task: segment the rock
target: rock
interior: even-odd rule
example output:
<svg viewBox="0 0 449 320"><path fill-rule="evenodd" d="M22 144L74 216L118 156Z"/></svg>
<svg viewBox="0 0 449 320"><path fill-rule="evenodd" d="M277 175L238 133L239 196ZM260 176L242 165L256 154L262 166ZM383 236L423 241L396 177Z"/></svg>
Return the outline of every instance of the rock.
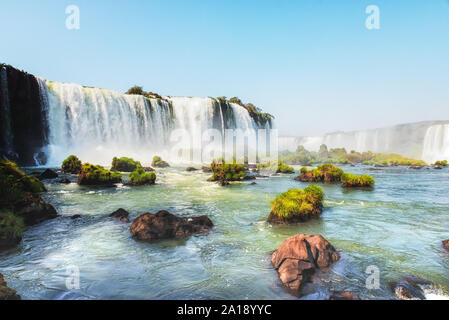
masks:
<svg viewBox="0 0 449 320"><path fill-rule="evenodd" d="M434 169L440 170L443 168L440 166L435 166Z"/></svg>
<svg viewBox="0 0 449 320"><path fill-rule="evenodd" d="M134 220L130 228L133 238L137 240L148 241L161 239L184 238L194 234L206 234L213 226L212 222L206 215L202 216L190 218L180 218L164 210L156 213L157 214L149 213L145 213Z"/></svg>
<svg viewBox="0 0 449 320"><path fill-rule="evenodd" d="M209 167L204 166L203 165L202 170L204 173L208 173L212 172L212 169Z"/></svg>
<svg viewBox="0 0 449 320"><path fill-rule="evenodd" d="M108 215L110 217L118 219L123 222L129 222L128 215L129 217L129 212L121 208Z"/></svg>
<svg viewBox="0 0 449 320"><path fill-rule="evenodd" d="M65 178L64 178L60 180L59 183L68 184L72 183L71 182L69 179Z"/></svg>
<svg viewBox="0 0 449 320"><path fill-rule="evenodd" d="M258 183L254 182L251 182L250 185L256 185Z"/></svg>
<svg viewBox="0 0 449 320"><path fill-rule="evenodd" d="M419 170L423 168L423 166L410 166L410 169Z"/></svg>
<svg viewBox="0 0 449 320"><path fill-rule="evenodd" d="M359 296L349 291L337 291L332 293L330 297L329 300L361 300Z"/></svg>
<svg viewBox="0 0 449 320"><path fill-rule="evenodd" d="M43 173L38 176L39 180L49 179L53 179L58 177L58 174L52 170L50 169L46 169Z"/></svg>
<svg viewBox="0 0 449 320"><path fill-rule="evenodd" d="M256 178L256 176L252 175L247 175L242 179L245 180L255 180Z"/></svg>
<svg viewBox="0 0 449 320"><path fill-rule="evenodd" d="M44 201L39 195L31 194L28 202L19 206L14 210L14 214L23 218L25 225L30 226L35 225L44 221L50 219L56 218L58 214L54 207L50 204Z"/></svg>
<svg viewBox="0 0 449 320"><path fill-rule="evenodd" d="M71 218L73 220L80 218L81 218L81 215L79 214L74 214L76 215L72 215Z"/></svg>
<svg viewBox="0 0 449 320"><path fill-rule="evenodd" d="M422 286L433 284L430 281L411 275L405 276L398 281L393 281L389 283L390 287L393 292L399 299L406 300L424 300L426 299L424 291L422 288Z"/></svg>
<svg viewBox="0 0 449 320"><path fill-rule="evenodd" d="M216 183L218 183L218 185L222 186L226 186L231 184L226 180L220 180Z"/></svg>
<svg viewBox="0 0 449 320"><path fill-rule="evenodd" d="M323 269L328 267L333 263L339 260L340 256L329 242L320 235L312 235L298 234L284 241L272 255L271 260L272 264L277 271L281 282L290 290L295 293L299 292L303 284L310 281L312 276L317 269Z"/></svg>
<svg viewBox="0 0 449 320"><path fill-rule="evenodd" d="M20 294L19 296L16 291L8 287L6 282L4 279L2 274L0 274L0 300L21 300Z"/></svg>
<svg viewBox="0 0 449 320"><path fill-rule="evenodd" d="M144 171L147 172L153 172L156 170L154 168L150 167L143 167Z"/></svg>
<svg viewBox="0 0 449 320"><path fill-rule="evenodd" d="M445 249L449 251L449 239L447 240L442 241L442 244Z"/></svg>
<svg viewBox="0 0 449 320"><path fill-rule="evenodd" d="M187 166L186 171L190 172L194 171L198 171L199 169L192 167L188 167Z"/></svg>

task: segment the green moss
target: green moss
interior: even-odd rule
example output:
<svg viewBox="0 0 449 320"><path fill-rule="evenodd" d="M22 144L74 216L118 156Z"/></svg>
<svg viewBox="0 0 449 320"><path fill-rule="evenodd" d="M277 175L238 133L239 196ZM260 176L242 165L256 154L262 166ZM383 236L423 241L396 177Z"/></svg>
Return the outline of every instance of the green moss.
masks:
<svg viewBox="0 0 449 320"><path fill-rule="evenodd" d="M154 184L156 179L156 175L154 172L150 172L146 173L143 168L139 167L130 174L130 184L133 185L143 185Z"/></svg>
<svg viewBox="0 0 449 320"><path fill-rule="evenodd" d="M0 212L0 248L3 243L7 245L20 241L22 234L24 230L24 223L22 218L15 215L9 211Z"/></svg>
<svg viewBox="0 0 449 320"><path fill-rule="evenodd" d="M244 179L246 175L246 170L243 164L233 163L227 163L224 161L219 162L214 160L211 164L211 167L213 174L209 181L217 181L222 183L230 181L239 181Z"/></svg>
<svg viewBox="0 0 449 320"><path fill-rule="evenodd" d="M121 177L122 177L121 173L108 170L103 167L99 165L93 165L88 163L82 164L82 168L78 178L78 183L81 185L106 185L121 182Z"/></svg>
<svg viewBox="0 0 449 320"><path fill-rule="evenodd" d="M271 205L271 212L280 217L287 218L291 218L295 216L304 216L306 217L321 212L324 193L322 189L318 186L313 185L308 187L303 190L295 188L281 194L275 198Z"/></svg>
<svg viewBox="0 0 449 320"><path fill-rule="evenodd" d="M159 156L154 156L152 162L152 166L157 167L169 167L169 164L165 161Z"/></svg>
<svg viewBox="0 0 449 320"><path fill-rule="evenodd" d="M66 173L78 174L81 171L82 163L77 156L73 155L71 155L65 159L62 164L62 171Z"/></svg>
<svg viewBox="0 0 449 320"><path fill-rule="evenodd" d="M18 205L27 201L27 199L30 193L40 193L46 191L43 183L33 176L28 176L18 168L16 164L13 162L5 160L0 160L0 209L13 209Z"/></svg>
<svg viewBox="0 0 449 320"><path fill-rule="evenodd" d="M128 157L122 157L120 158L114 157L112 161L111 169L112 171L131 172L135 171L138 168L142 168L142 166L140 162Z"/></svg>
<svg viewBox="0 0 449 320"><path fill-rule="evenodd" d="M447 160L443 160L441 161L437 161L433 164L436 166L440 166L444 167L448 166L448 162Z"/></svg>
<svg viewBox="0 0 449 320"><path fill-rule="evenodd" d="M346 173L342 175L342 186L345 187L370 187L374 185L375 181L373 177L368 175L362 175L358 176L353 174Z"/></svg>
<svg viewBox="0 0 449 320"><path fill-rule="evenodd" d="M257 169L260 170L266 169L267 170L278 173L294 173L294 168L289 166L288 165L284 163L279 161L276 165L276 163L262 163L257 165Z"/></svg>
<svg viewBox="0 0 449 320"><path fill-rule="evenodd" d="M166 101L163 97L156 93L152 92L147 92L143 90L143 87L139 86L136 85L129 89L125 94L132 95L141 95L147 98L148 99L157 99L159 103L162 100Z"/></svg>

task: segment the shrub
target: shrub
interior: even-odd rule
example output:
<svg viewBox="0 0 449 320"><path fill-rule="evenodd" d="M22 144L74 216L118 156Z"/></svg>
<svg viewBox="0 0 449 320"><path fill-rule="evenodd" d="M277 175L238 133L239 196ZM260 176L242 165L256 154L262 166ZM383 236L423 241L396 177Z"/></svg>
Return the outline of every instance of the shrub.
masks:
<svg viewBox="0 0 449 320"><path fill-rule="evenodd" d="M324 195L323 190L318 186L313 185L308 187L303 190L295 188L281 194L275 198L271 205L271 213L278 217L289 219L296 217L302 218L302 220L306 220L312 216L321 214Z"/></svg>
<svg viewBox="0 0 449 320"><path fill-rule="evenodd" d="M78 158L78 157L74 155L71 155L63 161L62 166L62 171L66 173L77 174L81 171L82 163Z"/></svg>
<svg viewBox="0 0 449 320"><path fill-rule="evenodd" d="M154 172L150 172L146 173L144 169L140 167L137 167L130 175L130 184L135 186L140 185L145 185L154 184L156 179L156 175Z"/></svg>
<svg viewBox="0 0 449 320"><path fill-rule="evenodd" d="M18 205L27 201L27 199L30 193L40 193L46 191L46 190L42 182L35 177L27 175L19 169L15 163L7 160L0 160L0 209L13 209Z"/></svg>
<svg viewBox="0 0 449 320"><path fill-rule="evenodd" d="M342 186L345 187L370 187L374 185L375 181L373 177L368 175L362 175L358 176L353 174L346 173L342 175Z"/></svg>
<svg viewBox="0 0 449 320"><path fill-rule="evenodd" d="M447 160L443 160L441 161L436 161L434 165L437 166L441 166L445 167L448 166L448 162Z"/></svg>
<svg viewBox="0 0 449 320"><path fill-rule="evenodd" d="M169 167L169 165L166 161L162 160L162 158L158 156L154 156L152 162L152 166L157 167Z"/></svg>
<svg viewBox="0 0 449 320"><path fill-rule="evenodd" d="M211 164L211 169L213 174L209 181L216 181L223 185L230 181L239 181L244 179L246 175L246 170L243 164L231 163L227 163L224 161L218 162L214 160Z"/></svg>
<svg viewBox="0 0 449 320"><path fill-rule="evenodd" d="M341 176L343 175L344 171L340 168L334 165L329 163L330 164L325 164L321 165L309 171L306 167L302 167L300 171L300 175L294 179L303 182L313 182L332 183L341 181Z"/></svg>
<svg viewBox="0 0 449 320"><path fill-rule="evenodd" d="M93 165L88 163L84 163L82 167L81 171L78 177L78 184L83 185L107 185L115 183L121 182L122 175L118 172L110 171L99 165Z"/></svg>
<svg viewBox="0 0 449 320"><path fill-rule="evenodd" d="M294 168L287 165L286 164L279 161L277 164L268 162L269 163L261 163L257 165L257 169L260 170L266 169L269 171L275 172L278 173L292 173L294 172Z"/></svg>
<svg viewBox="0 0 449 320"><path fill-rule="evenodd" d="M127 157L122 157L120 158L114 157L112 161L111 169L112 171L131 172L135 171L137 168L141 168L142 166L140 162Z"/></svg>
<svg viewBox="0 0 449 320"><path fill-rule="evenodd" d="M22 218L15 215L9 211L0 212L0 248L5 247L9 247L17 243L21 240L24 229L24 223Z"/></svg>

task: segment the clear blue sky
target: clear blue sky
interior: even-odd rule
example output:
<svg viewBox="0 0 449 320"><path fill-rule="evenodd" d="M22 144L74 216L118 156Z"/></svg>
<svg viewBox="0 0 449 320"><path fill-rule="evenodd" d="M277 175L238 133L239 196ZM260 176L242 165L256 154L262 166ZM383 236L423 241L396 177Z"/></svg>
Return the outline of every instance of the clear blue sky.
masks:
<svg viewBox="0 0 449 320"><path fill-rule="evenodd" d="M0 60L47 79L112 89L122 92L135 84L164 95L209 96L237 96L275 115L281 134L312 135L331 131L370 128L415 121L449 119L449 0L340 1L330 0L290 1L234 0L124 1L76 0L12 1L0 0ZM365 29L365 7L371 3L380 7L380 30ZM80 7L81 30L67 30L65 9L70 3Z"/></svg>

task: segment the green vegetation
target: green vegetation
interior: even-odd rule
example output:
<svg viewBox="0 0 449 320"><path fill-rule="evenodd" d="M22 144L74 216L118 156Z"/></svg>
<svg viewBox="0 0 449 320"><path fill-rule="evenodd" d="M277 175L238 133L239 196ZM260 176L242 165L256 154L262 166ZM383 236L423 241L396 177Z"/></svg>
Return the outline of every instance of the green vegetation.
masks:
<svg viewBox="0 0 449 320"><path fill-rule="evenodd" d="M246 170L243 164L231 163L227 163L224 161L216 161L214 160L211 164L211 169L213 174L209 181L217 181L222 185L226 185L230 181L238 181L243 180L246 176Z"/></svg>
<svg viewBox="0 0 449 320"><path fill-rule="evenodd" d="M304 220L312 216L321 214L323 204L324 192L319 186L313 185L302 190L295 188L289 190L277 196L271 204L271 213L276 216L289 219L295 217L302 217Z"/></svg>
<svg viewBox="0 0 449 320"><path fill-rule="evenodd" d="M42 182L35 177L26 175L17 166L14 162L4 160L0 160L0 209L14 210L17 206L27 202L30 193L40 193L46 191L46 190Z"/></svg>
<svg viewBox="0 0 449 320"><path fill-rule="evenodd" d="M135 186L142 185L147 185L154 184L156 179L156 174L153 172L146 173L144 169L141 167L137 167L130 175L130 184Z"/></svg>
<svg viewBox="0 0 449 320"><path fill-rule="evenodd" d="M375 182L374 178L368 175L360 175L360 176L352 174L346 173L344 173L341 178L342 183L342 187L372 187L375 183Z"/></svg>
<svg viewBox="0 0 449 320"><path fill-rule="evenodd" d="M333 183L341 181L341 176L343 175L344 171L340 168L334 165L329 163L330 164L325 164L321 165L316 168L309 170L305 167L302 167L300 171L300 176L294 179L304 182L314 182Z"/></svg>
<svg viewBox="0 0 449 320"><path fill-rule="evenodd" d="M228 101L226 97L217 97L216 100L221 103L234 103L239 105L247 110L249 114L254 120L257 123L261 125L265 125L267 123L271 123L272 119L275 119L272 115L267 113L263 113L261 109L250 103L245 104L237 97L230 98Z"/></svg>
<svg viewBox="0 0 449 320"><path fill-rule="evenodd" d="M142 166L140 162L128 157L122 157L120 158L114 157L112 161L111 171L130 172L134 172L137 168L141 168Z"/></svg>
<svg viewBox="0 0 449 320"><path fill-rule="evenodd" d="M78 177L78 184L83 185L107 185L115 183L121 182L122 175L118 172L108 170L103 167L99 165L94 165L87 163L83 163L81 171Z"/></svg>
<svg viewBox="0 0 449 320"><path fill-rule="evenodd" d="M0 247L9 247L14 244L18 243L21 240L24 229L24 223L22 218L15 215L9 211L0 212Z"/></svg>
<svg viewBox="0 0 449 320"><path fill-rule="evenodd" d="M278 173L294 173L294 168L287 165L286 164L279 161L277 164L273 163L262 163L257 165L257 170L261 170L265 169L269 171L272 171Z"/></svg>
<svg viewBox="0 0 449 320"><path fill-rule="evenodd" d="M65 173L77 174L81 171L82 163L78 158L78 157L74 155L71 155L63 161L62 166L62 171Z"/></svg>
<svg viewBox="0 0 449 320"><path fill-rule="evenodd" d="M141 95L149 99L154 99L165 100L163 97L156 93L152 92L147 92L143 90L143 87L135 85L126 92L125 94L132 95Z"/></svg>
<svg viewBox="0 0 449 320"><path fill-rule="evenodd" d="M281 152L279 157L281 161L291 165L297 165L310 166L317 163L350 164L359 164L382 166L422 166L427 164L423 161L404 157L398 154L390 153L374 153L370 151L360 153L353 150L348 153L344 148L336 148L328 150L327 146L322 144L318 152L311 152L307 150L302 146L298 146L296 152L286 151Z"/></svg>
<svg viewBox="0 0 449 320"><path fill-rule="evenodd" d="M157 167L161 167L161 168L165 167L169 167L169 165L166 161L162 160L162 158L158 156L154 156L152 162L152 166Z"/></svg>
<svg viewBox="0 0 449 320"><path fill-rule="evenodd" d="M443 160L441 161L437 161L433 164L436 166L439 166L444 167L448 166L448 162L447 160Z"/></svg>

